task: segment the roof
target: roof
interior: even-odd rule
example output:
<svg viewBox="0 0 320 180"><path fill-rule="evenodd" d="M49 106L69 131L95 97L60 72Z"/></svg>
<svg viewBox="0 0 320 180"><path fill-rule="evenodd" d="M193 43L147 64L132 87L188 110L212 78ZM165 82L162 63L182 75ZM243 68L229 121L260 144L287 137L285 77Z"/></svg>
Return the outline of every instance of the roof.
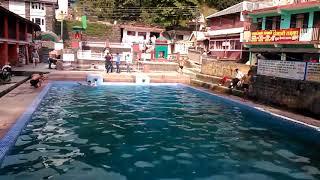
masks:
<svg viewBox="0 0 320 180"><path fill-rule="evenodd" d="M217 17L232 14L239 13L243 11L252 11L256 9L268 7L270 6L269 3L263 2L252 2L244 1L242 2L225 9L215 13L211 15L206 17L208 19L215 17Z"/></svg>
<svg viewBox="0 0 320 180"><path fill-rule="evenodd" d="M160 32L158 33L165 31L165 29L159 26L152 25L140 23L133 22L135 23L124 23L119 25L121 29L122 28L123 28L131 30L150 31L153 32Z"/></svg>
<svg viewBox="0 0 320 180"><path fill-rule="evenodd" d="M27 19L20 16L19 15L12 12L1 6L0 7L0 12L1 12L8 15L12 16L18 19L19 19L19 20L31 25L36 29L33 30L37 31L41 31L41 29L39 25Z"/></svg>
<svg viewBox="0 0 320 180"><path fill-rule="evenodd" d="M193 31L190 37L189 36L189 41L192 41L192 38L195 37L196 37L197 42L198 41L202 41L207 39L205 36L205 32L199 31Z"/></svg>
<svg viewBox="0 0 320 180"><path fill-rule="evenodd" d="M318 1L311 1L307 2L299 3L284 5L270 7L259 9L254 10L251 12L247 14L252 15L254 15L267 13L274 12L278 12L278 10L291 10L304 9L314 7L320 6L320 2Z"/></svg>

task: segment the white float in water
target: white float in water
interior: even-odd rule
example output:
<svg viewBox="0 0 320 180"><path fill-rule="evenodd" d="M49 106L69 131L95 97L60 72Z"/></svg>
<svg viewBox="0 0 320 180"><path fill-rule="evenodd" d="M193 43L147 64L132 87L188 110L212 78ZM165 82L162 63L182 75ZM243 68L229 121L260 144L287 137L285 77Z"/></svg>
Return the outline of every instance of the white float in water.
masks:
<svg viewBox="0 0 320 180"><path fill-rule="evenodd" d="M96 85L102 85L103 83L103 76L99 74L90 74L88 75L87 76L87 83L88 81L95 82L96 80Z"/></svg>
<svg viewBox="0 0 320 180"><path fill-rule="evenodd" d="M150 77L144 74L140 74L136 75L136 84L150 84Z"/></svg>

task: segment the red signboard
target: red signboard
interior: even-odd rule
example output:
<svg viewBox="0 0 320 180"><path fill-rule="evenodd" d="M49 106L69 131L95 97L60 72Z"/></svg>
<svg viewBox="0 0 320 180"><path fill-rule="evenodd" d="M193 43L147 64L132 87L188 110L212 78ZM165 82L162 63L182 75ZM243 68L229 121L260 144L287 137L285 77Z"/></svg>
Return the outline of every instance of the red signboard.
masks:
<svg viewBox="0 0 320 180"><path fill-rule="evenodd" d="M287 41L288 42L295 41L299 41L300 29L301 28L290 28L292 29L274 30L262 30L254 32L251 33L251 42L283 42Z"/></svg>

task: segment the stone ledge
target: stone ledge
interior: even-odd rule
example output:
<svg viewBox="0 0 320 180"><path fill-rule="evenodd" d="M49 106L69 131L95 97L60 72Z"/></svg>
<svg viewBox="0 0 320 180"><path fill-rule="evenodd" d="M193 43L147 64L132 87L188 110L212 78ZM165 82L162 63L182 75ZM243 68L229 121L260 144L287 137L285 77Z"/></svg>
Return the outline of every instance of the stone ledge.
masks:
<svg viewBox="0 0 320 180"><path fill-rule="evenodd" d="M219 93L230 94L240 97L244 97L244 92L239 90L231 89L227 87L223 86L220 86L217 84L206 82L199 80L192 79L191 81L191 85L192 85L205 88Z"/></svg>

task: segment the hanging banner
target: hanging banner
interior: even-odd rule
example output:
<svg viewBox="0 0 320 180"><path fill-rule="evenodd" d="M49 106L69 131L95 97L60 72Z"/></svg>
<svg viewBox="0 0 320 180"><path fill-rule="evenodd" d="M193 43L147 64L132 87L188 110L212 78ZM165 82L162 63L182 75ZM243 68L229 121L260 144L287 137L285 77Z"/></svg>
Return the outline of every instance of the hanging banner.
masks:
<svg viewBox="0 0 320 180"><path fill-rule="evenodd" d="M300 32L300 28L290 28L292 29L274 30L261 30L254 32L251 33L251 42L281 42L299 41Z"/></svg>

